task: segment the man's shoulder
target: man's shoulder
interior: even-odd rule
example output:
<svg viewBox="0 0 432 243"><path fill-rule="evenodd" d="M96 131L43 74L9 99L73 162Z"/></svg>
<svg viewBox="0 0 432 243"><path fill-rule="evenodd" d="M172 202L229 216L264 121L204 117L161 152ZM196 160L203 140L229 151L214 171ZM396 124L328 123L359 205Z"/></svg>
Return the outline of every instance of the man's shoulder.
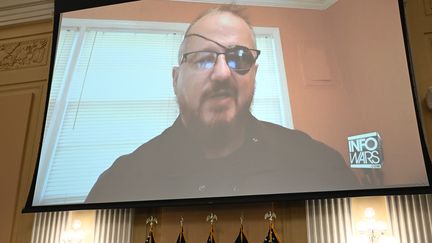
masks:
<svg viewBox="0 0 432 243"><path fill-rule="evenodd" d="M88 196L85 202L95 202L116 201L120 199L137 200L141 198L136 195L141 195L139 191L145 187L150 190L147 186L151 184L154 179L155 181L154 175L159 173L160 174L164 167L162 163L169 161L168 156L172 153L167 152L166 144L167 142L167 136L171 136L167 132L168 128L159 135L138 147L133 152L119 156L108 169L105 170L99 177ZM160 171L155 171L154 164L157 164ZM116 194L112 194L112 191L116 191Z"/></svg>
<svg viewBox="0 0 432 243"><path fill-rule="evenodd" d="M144 143L138 147L131 153L127 156L135 156L142 153L156 154L160 154L164 152L164 150L168 147L172 147L175 140L175 135L172 127L168 127L170 128L165 129L162 133L155 137Z"/></svg>
<svg viewBox="0 0 432 243"><path fill-rule="evenodd" d="M327 158L333 160L341 160L342 157L338 151L326 144L320 141L313 138L305 132L295 129L288 128L272 123L264 121L258 121L258 124L260 127L262 137L265 141L267 143L277 149L286 150L287 153L291 153L295 152L295 154L310 157L317 157L321 160Z"/></svg>
<svg viewBox="0 0 432 243"><path fill-rule="evenodd" d="M326 185L344 185L346 189L356 188L359 184L357 180L345 161L343 157L339 151L301 131L287 128L267 122L260 122L258 123L262 128L264 138L274 154L281 156L285 159L290 162L290 168L295 168L300 169L298 173L315 177L325 181Z"/></svg>
<svg viewBox="0 0 432 243"><path fill-rule="evenodd" d="M304 132L296 129L292 129L276 124L264 121L258 121L258 125L260 128L262 136L263 136L270 140L278 142L279 141L290 142L299 143L297 142L313 143L317 142L320 143L320 142L312 138L311 136Z"/></svg>
<svg viewBox="0 0 432 243"><path fill-rule="evenodd" d="M167 129L157 136L144 143L131 152L120 156L115 160L110 169L111 171L120 169L125 168L129 169L132 167L148 165L146 162L148 161L153 163L157 163L162 157L169 155L168 151L173 147L172 142L172 136L170 133L170 128Z"/></svg>

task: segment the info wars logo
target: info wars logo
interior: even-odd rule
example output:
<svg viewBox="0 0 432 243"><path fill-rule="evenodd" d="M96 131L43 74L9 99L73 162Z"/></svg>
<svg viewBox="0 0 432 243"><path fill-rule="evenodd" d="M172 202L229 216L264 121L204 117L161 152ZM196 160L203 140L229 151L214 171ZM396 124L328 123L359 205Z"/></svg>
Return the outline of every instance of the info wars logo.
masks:
<svg viewBox="0 0 432 243"><path fill-rule="evenodd" d="M349 155L350 160L351 168L364 168L377 169L382 168L383 164L383 154L381 140L380 135L376 132L372 132L370 133L362 134L348 137L348 141Z"/></svg>

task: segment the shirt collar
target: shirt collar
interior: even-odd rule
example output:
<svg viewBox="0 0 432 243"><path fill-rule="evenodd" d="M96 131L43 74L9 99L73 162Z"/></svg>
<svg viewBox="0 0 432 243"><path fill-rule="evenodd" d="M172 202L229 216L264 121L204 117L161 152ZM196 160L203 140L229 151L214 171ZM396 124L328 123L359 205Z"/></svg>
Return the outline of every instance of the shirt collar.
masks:
<svg viewBox="0 0 432 243"><path fill-rule="evenodd" d="M195 148L197 148L199 141L194 141L193 137L189 135L187 130L182 121L179 115L171 127L172 132L174 139L178 140L183 141L180 145L182 149L189 151L199 151ZM249 111L245 120L245 141L242 147L250 144L254 144L262 142L263 137L262 126L261 122L256 118L255 118Z"/></svg>

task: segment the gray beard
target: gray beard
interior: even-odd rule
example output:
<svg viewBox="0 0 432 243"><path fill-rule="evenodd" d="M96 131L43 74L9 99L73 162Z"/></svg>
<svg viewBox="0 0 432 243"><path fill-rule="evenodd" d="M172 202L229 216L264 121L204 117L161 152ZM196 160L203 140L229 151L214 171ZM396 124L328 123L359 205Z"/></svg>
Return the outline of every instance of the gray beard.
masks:
<svg viewBox="0 0 432 243"><path fill-rule="evenodd" d="M196 111L190 110L188 106L184 104L177 98L177 102L179 107L180 113L181 118L184 126L189 129L196 133L202 134L204 135L208 133L214 135L218 133L226 133L223 131L230 131L238 126L244 125L244 120L249 116L251 104L252 104L253 96L252 96L251 100L243 107L237 113L231 122L221 122L217 123L207 124L201 119L200 108Z"/></svg>

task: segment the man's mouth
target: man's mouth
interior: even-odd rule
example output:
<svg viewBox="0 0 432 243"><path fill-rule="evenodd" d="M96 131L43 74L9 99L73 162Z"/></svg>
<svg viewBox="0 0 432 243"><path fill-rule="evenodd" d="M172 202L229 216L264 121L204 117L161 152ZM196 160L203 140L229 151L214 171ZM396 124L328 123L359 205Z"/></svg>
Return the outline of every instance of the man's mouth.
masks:
<svg viewBox="0 0 432 243"><path fill-rule="evenodd" d="M204 97L204 103L208 103L206 104L210 106L213 111L223 111L232 106L235 101L236 97L236 93L235 90L229 89L220 89L207 93Z"/></svg>
<svg viewBox="0 0 432 243"><path fill-rule="evenodd" d="M211 99L216 99L233 98L235 96L233 91L229 90L218 90L220 91L213 92L206 98Z"/></svg>

